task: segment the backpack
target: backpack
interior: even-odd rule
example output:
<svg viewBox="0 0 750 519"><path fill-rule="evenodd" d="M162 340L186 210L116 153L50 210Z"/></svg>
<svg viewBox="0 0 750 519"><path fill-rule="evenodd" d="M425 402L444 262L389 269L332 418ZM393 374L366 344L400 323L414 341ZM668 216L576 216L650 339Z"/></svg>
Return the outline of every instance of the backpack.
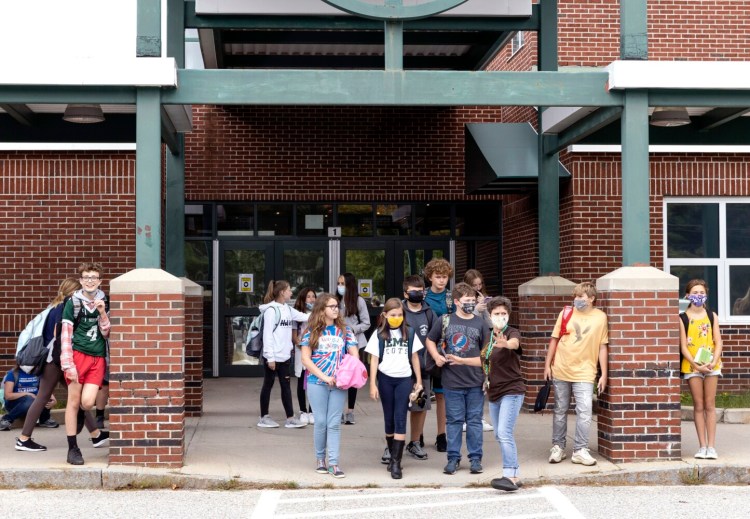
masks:
<svg viewBox="0 0 750 519"><path fill-rule="evenodd" d="M20 367L25 373L38 376L43 372L50 350L51 344L44 344L43 332L45 323L48 315L53 307L48 307L43 311L36 315L26 326L19 336L16 353L16 361Z"/></svg>
<svg viewBox="0 0 750 519"><path fill-rule="evenodd" d="M248 337L245 350L246 355L256 358L260 358L263 350L263 331L264 321L263 317L265 312L263 311L252 320L248 332ZM274 333L279 326L281 319L281 314L279 309L277 306L273 306L276 316L276 321L273 330Z"/></svg>
<svg viewBox="0 0 750 519"><path fill-rule="evenodd" d="M52 345L52 359L55 364L60 365L62 325L62 313L61 311L59 320L55 324L55 334ZM65 297L62 304L62 306L66 305L69 300L73 299L73 311L74 315L73 326L73 331L75 331L79 324L83 316L81 298L70 296ZM109 340L105 338L106 349L107 365L109 365ZM105 312L109 314L109 299L105 294Z"/></svg>
<svg viewBox="0 0 750 519"><path fill-rule="evenodd" d="M685 312L681 312L682 313L679 314L686 336L688 332L689 322L689 318ZM681 371L681 366L684 358L682 352L681 347L679 347L679 352L680 354L678 368L678 372L680 373L680 377L683 378L683 375ZM714 314L712 310L707 310L707 314L709 319L710 326L713 332L714 320Z"/></svg>

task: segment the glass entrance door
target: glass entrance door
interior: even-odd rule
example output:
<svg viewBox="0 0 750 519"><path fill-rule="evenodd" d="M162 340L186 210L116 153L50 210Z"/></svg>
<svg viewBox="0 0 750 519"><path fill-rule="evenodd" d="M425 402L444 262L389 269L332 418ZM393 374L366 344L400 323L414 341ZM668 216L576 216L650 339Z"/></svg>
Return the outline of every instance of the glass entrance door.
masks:
<svg viewBox="0 0 750 519"><path fill-rule="evenodd" d="M218 260L219 269L218 296L218 363L220 376L262 376L262 369L257 360L244 354L250 322L259 314L258 306L262 304L270 280L286 280L290 283L294 298L302 287L311 286L319 294L327 286L327 243L322 241L219 241Z"/></svg>

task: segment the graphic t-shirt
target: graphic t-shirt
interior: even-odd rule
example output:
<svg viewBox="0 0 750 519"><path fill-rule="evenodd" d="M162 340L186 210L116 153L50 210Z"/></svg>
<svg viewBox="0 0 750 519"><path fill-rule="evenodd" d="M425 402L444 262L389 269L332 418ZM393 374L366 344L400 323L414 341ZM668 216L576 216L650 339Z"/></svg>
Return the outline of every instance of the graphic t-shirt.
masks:
<svg viewBox="0 0 750 519"><path fill-rule="evenodd" d="M395 378L410 377L412 372L411 359L408 354L408 337L403 339L401 330L390 330L390 339L385 341L383 353L383 357L378 366L378 371ZM373 333L368 342L365 351L376 357L379 357L379 333L377 331ZM412 353L416 353L424 347L417 334L414 334L412 349Z"/></svg>
<svg viewBox="0 0 750 519"><path fill-rule="evenodd" d="M463 319L452 313L448 318L449 320L445 336L445 353L464 358L479 357L482 346L488 342L490 331L485 327L483 319L475 315L468 319ZM442 384L444 388L453 389L480 387L484 384L484 376L482 368L478 366L452 365L445 363L442 369ZM441 317L435 321L427 337L437 344L439 350L443 322Z"/></svg>
<svg viewBox="0 0 750 519"><path fill-rule="evenodd" d="M562 310L558 316L552 336L559 339L552 367L552 374L555 379L570 382L594 382L596 377L600 345L608 343L608 326L606 314L597 308L593 308L587 312L582 312L574 309L566 328L567 333L560 338Z"/></svg>
<svg viewBox="0 0 750 519"><path fill-rule="evenodd" d="M2 381L3 388L6 382L10 382L14 383L14 392L21 393L37 394L39 389L39 377L25 373L25 372L19 369L17 376L19 381L16 384L15 379L16 376L12 370L8 371Z"/></svg>
<svg viewBox="0 0 750 519"><path fill-rule="evenodd" d="M347 326L345 334L340 328L332 325L325 328L318 340L317 348L312 348L310 344L310 331L307 329L300 342L300 347L311 347L311 361L327 376L334 376L340 357L347 353L348 349L354 347L358 347L358 342L351 329ZM327 385L311 372L308 373L308 384L314 384Z"/></svg>
<svg viewBox="0 0 750 519"><path fill-rule="evenodd" d="M78 326L74 329L72 339L72 346L73 350L93 356L100 357L106 357L106 341L99 328L99 312L93 305L93 301L80 298L81 316ZM75 320L73 296L67 302L63 310L63 322L67 322L73 324Z"/></svg>

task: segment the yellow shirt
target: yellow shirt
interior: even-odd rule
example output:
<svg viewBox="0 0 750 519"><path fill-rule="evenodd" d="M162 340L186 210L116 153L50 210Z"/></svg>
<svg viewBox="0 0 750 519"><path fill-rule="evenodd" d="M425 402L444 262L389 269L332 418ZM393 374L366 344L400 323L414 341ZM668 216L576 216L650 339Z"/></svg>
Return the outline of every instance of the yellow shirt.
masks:
<svg viewBox="0 0 750 519"><path fill-rule="evenodd" d="M697 353L698 349L702 347L708 349L713 355L715 348L713 337L713 332L708 315L705 315L703 318L694 320L689 318L689 323L686 334L687 346L689 353L693 358ZM692 365L686 358L682 358L681 373L693 373ZM721 361L719 361L713 370L719 370L721 367Z"/></svg>
<svg viewBox="0 0 750 519"><path fill-rule="evenodd" d="M552 336L559 339L552 367L552 374L555 379L571 382L594 382L597 374L597 370L600 346L608 343L608 326L606 313L593 307L590 311L584 313L574 309L566 328L568 333L560 337L560 332L562 317L562 311L558 316Z"/></svg>

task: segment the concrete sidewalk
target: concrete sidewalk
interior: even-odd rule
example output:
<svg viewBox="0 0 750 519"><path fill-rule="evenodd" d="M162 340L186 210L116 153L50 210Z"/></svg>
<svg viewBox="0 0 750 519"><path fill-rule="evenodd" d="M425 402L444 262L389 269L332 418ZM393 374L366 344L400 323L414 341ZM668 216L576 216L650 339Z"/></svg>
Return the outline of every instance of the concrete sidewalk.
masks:
<svg viewBox="0 0 750 519"><path fill-rule="evenodd" d="M355 486L404 487L412 486L461 487L469 485L487 485L491 479L502 476L500 449L491 431L484 434L484 474L470 475L465 451L460 471L451 476L441 473L446 461L445 453L437 453L433 445L436 432L434 412L428 414L425 438L429 460L419 461L404 455L402 480L393 480L379 461L385 445L380 403L371 401L366 390L360 390L356 411L357 424L342 426L340 464L347 478L338 479L316 473L311 426L300 429L257 429L261 379L226 378L205 380L204 416L187 420L185 465L180 469L149 469L108 466L107 447L94 449L83 434L78 438L87 465L74 467L66 463L67 445L63 429L36 429L34 440L48 447L48 451L39 453L19 452L12 447L19 429L0 433L0 439L5 445L0 461L0 486L118 487L127 486L134 480L147 478L152 482L141 485L217 488L231 487L237 483L296 487L322 486L347 487ZM692 458L698 446L693 422L683 422L683 461L614 464L597 455L595 428L591 435L591 450L598 463L590 468L570 463L572 437L568 442L568 459L554 465L547 462L550 445L551 415L521 413L516 429L521 475L525 483L592 483L679 483L697 478L712 483L747 483L750 479L750 425L719 424L717 434L718 460L696 460ZM278 387L273 388L270 415L283 424L283 414ZM569 416L569 438L574 430L574 416Z"/></svg>

